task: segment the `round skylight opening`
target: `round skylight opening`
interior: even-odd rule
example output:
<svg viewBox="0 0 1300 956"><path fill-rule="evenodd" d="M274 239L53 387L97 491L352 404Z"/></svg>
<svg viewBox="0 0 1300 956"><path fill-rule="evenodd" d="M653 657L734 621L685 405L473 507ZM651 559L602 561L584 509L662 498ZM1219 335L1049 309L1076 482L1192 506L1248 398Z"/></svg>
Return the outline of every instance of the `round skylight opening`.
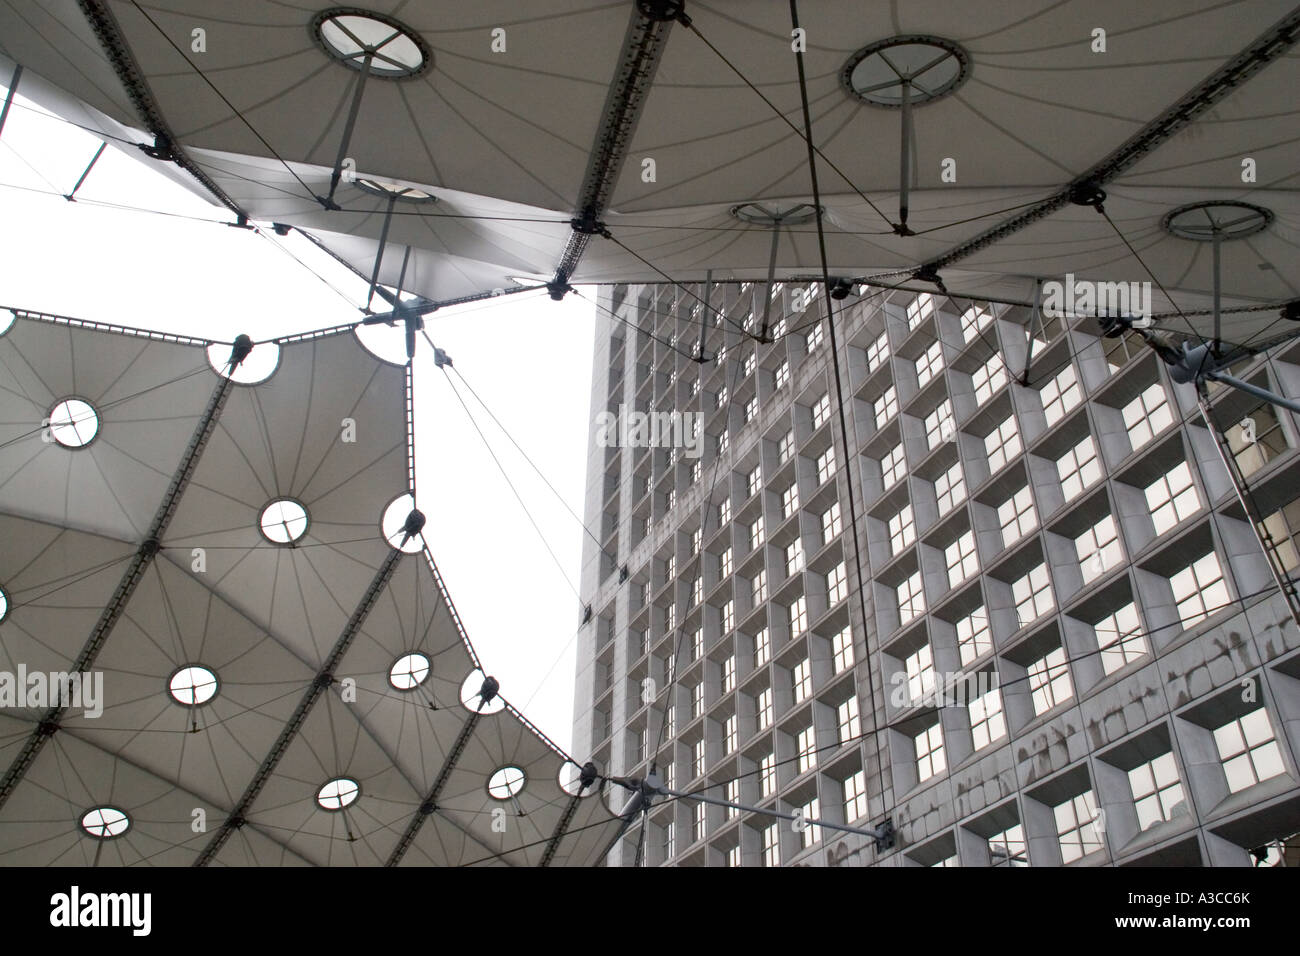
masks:
<svg viewBox="0 0 1300 956"><path fill-rule="evenodd" d="M817 217L817 207L808 203L799 203L791 205L753 201L734 206L730 211L732 216L746 223L768 227L780 226L785 227L802 225L814 221Z"/></svg>
<svg viewBox="0 0 1300 956"><path fill-rule="evenodd" d="M1173 236L1189 240L1208 242L1213 241L1217 233L1220 241L1241 239L1262 231L1273 221L1274 215L1270 210L1253 204L1237 201L1208 201L1185 205L1170 211L1162 220L1162 227Z"/></svg>
<svg viewBox="0 0 1300 956"><path fill-rule="evenodd" d="M3 622L7 618L9 607L9 603L7 594L4 589L0 586L0 622Z"/></svg>
<svg viewBox="0 0 1300 956"><path fill-rule="evenodd" d="M388 199L394 199L401 202L416 204L431 203L437 202L437 197L417 187L396 182L382 180L371 178L357 178L354 183L357 188L366 193Z"/></svg>
<svg viewBox="0 0 1300 956"><path fill-rule="evenodd" d="M905 35L890 38L870 44L851 56L841 71L841 83L851 95L865 103L878 107L896 109L901 108L906 84L911 106L925 105L952 93L966 80L970 72L970 56L960 45L947 39L924 35Z"/></svg>
<svg viewBox="0 0 1300 956"><path fill-rule="evenodd" d="M376 12L340 7L323 11L314 18L311 26L313 37L327 54L352 69L360 71L365 67L369 57L369 75L391 79L409 78L424 73L431 61L431 51L416 31L394 18Z"/></svg>
<svg viewBox="0 0 1300 956"><path fill-rule="evenodd" d="M488 784L488 793L493 799L506 800L519 794L523 789L526 777L523 770L516 766L510 765L499 769L490 777Z"/></svg>
<svg viewBox="0 0 1300 956"><path fill-rule="evenodd" d="M406 523L415 507L415 502L411 493L405 493L396 498L386 507L381 520L381 532L390 546L406 553L416 553L422 550L424 541L421 533L417 532L409 537L406 528Z"/></svg>
<svg viewBox="0 0 1300 956"><path fill-rule="evenodd" d="M321 808L330 811L339 811L353 804L358 798L360 794L360 785L354 780L347 777L339 777L329 781L320 788L316 796L316 801Z"/></svg>
<svg viewBox="0 0 1300 956"><path fill-rule="evenodd" d="M119 808L108 806L99 806L86 811L80 819L80 825L87 834L98 839L109 839L120 836L130 828L131 822L129 816Z"/></svg>
<svg viewBox="0 0 1300 956"><path fill-rule="evenodd" d="M290 498L280 498L272 501L263 508L259 521L262 534L271 542L282 545L292 544L304 536L310 523L306 508L299 502Z"/></svg>
<svg viewBox="0 0 1300 956"><path fill-rule="evenodd" d="M206 348L209 363L218 374L239 384L252 385L266 381L278 369L281 353L280 346L276 342L262 342L255 345L250 353L232 370L230 364L233 345L226 343L214 343Z"/></svg>
<svg viewBox="0 0 1300 956"><path fill-rule="evenodd" d="M427 656L418 652L410 652L397 659L389 670L389 682L396 689L400 691L411 691L421 685L428 677L431 670L431 663Z"/></svg>
<svg viewBox="0 0 1300 956"><path fill-rule="evenodd" d="M90 443L97 435L100 424L99 416L90 404L80 398L68 398L60 401L51 410L48 417L48 428L50 437L60 445L70 448L80 448Z"/></svg>
<svg viewBox="0 0 1300 956"><path fill-rule="evenodd" d="M12 326L17 319L17 315L14 311L9 311L0 315L0 336L3 336Z"/></svg>
<svg viewBox="0 0 1300 956"><path fill-rule="evenodd" d="M504 709L505 703L499 693L486 703L482 702L481 693L486 677L481 670L474 670L467 677L462 685L460 693L461 702L468 710L485 715L495 714Z"/></svg>
<svg viewBox="0 0 1300 956"><path fill-rule="evenodd" d="M173 700L184 706L195 707L205 704L215 697L219 688L219 682L215 673L204 665L190 664L181 667L171 675L168 684L169 693Z"/></svg>

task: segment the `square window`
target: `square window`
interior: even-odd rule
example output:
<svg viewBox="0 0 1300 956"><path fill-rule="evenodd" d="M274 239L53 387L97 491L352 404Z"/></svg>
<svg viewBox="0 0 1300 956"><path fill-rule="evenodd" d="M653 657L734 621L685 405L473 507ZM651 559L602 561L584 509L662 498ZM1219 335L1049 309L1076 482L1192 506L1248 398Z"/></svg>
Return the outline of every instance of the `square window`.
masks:
<svg viewBox="0 0 1300 956"><path fill-rule="evenodd" d="M1133 451L1137 450L1152 440L1154 436L1170 426L1174 420L1164 388L1158 382L1148 387L1145 391L1122 408L1121 412Z"/></svg>
<svg viewBox="0 0 1300 956"><path fill-rule="evenodd" d="M1014 416L1010 416L984 438L991 475L996 473L1019 454L1022 449L1020 437Z"/></svg>
<svg viewBox="0 0 1300 956"><path fill-rule="evenodd" d="M828 394L824 394L817 401L812 408L812 418L814 429L820 428L829 418L830 414L830 400Z"/></svg>
<svg viewBox="0 0 1300 956"><path fill-rule="evenodd" d="M935 675L931 646L927 643L905 658L904 663L907 679L908 701L913 704L919 704L932 697L935 689Z"/></svg>
<svg viewBox="0 0 1300 956"><path fill-rule="evenodd" d="M979 570L979 566L973 531L966 531L945 549L945 557L950 585L954 588Z"/></svg>
<svg viewBox="0 0 1300 956"><path fill-rule="evenodd" d="M783 465L790 460L794 452L794 436L793 431L787 431L781 438L778 443L778 453L779 463Z"/></svg>
<svg viewBox="0 0 1300 956"><path fill-rule="evenodd" d="M1100 479L1101 471L1092 437L1088 435L1057 461L1057 467L1061 480L1063 495L1066 502L1074 500L1086 489Z"/></svg>
<svg viewBox="0 0 1300 956"><path fill-rule="evenodd" d="M812 686L811 667L808 659L804 658L797 663L792 671L792 679L795 704L800 703L812 695Z"/></svg>
<svg viewBox="0 0 1300 956"><path fill-rule="evenodd" d="M756 466L746 475L746 485L747 497L751 498L758 493L762 486L761 471L761 466Z"/></svg>
<svg viewBox="0 0 1300 956"><path fill-rule="evenodd" d="M985 608L981 606L957 621L955 626L958 640L958 645L962 666L968 665L993 648L989 620Z"/></svg>
<svg viewBox="0 0 1300 956"><path fill-rule="evenodd" d="M885 424L897 414L898 410L897 392L894 386L890 385L884 391L873 403L873 414L877 428L883 428Z"/></svg>
<svg viewBox="0 0 1300 956"><path fill-rule="evenodd" d="M790 371L788 361L782 361L775 371L774 381L776 389L780 389L789 383L790 379Z"/></svg>
<svg viewBox="0 0 1300 956"><path fill-rule="evenodd" d="M1063 864L1068 864L1103 848L1103 841L1097 826L1098 815L1092 791L1087 791L1052 808L1053 809Z"/></svg>
<svg viewBox="0 0 1300 956"><path fill-rule="evenodd" d="M900 626L909 622L925 611L925 599L923 594L921 574L918 570L897 587L900 617Z"/></svg>
<svg viewBox="0 0 1300 956"><path fill-rule="evenodd" d="M864 770L858 770L844 780L842 786L846 820L852 821L866 817L869 809L866 785L866 776Z"/></svg>
<svg viewBox="0 0 1300 956"><path fill-rule="evenodd" d="M757 714L759 729L763 730L768 728L773 722L773 693L771 687L762 689L757 700Z"/></svg>
<svg viewBox="0 0 1300 956"><path fill-rule="evenodd" d="M922 782L946 769L946 762L940 725L936 723L913 738L917 762L918 782Z"/></svg>
<svg viewBox="0 0 1300 956"><path fill-rule="evenodd" d="M1217 554L1211 551L1171 577L1170 582L1179 616L1184 628L1190 628L1217 612L1225 609L1229 603L1230 597Z"/></svg>
<svg viewBox="0 0 1300 956"><path fill-rule="evenodd" d="M798 773L802 774L816 767L817 763L817 747L815 731L815 727L810 726L798 733L797 739L798 753L797 751Z"/></svg>
<svg viewBox="0 0 1300 956"><path fill-rule="evenodd" d="M888 529L892 556L896 555L915 542L915 526L912 508L909 503L888 520Z"/></svg>
<svg viewBox="0 0 1300 956"><path fill-rule="evenodd" d="M991 866L1016 867L1028 867L1027 848L1022 826L1016 824L988 838L988 842Z"/></svg>
<svg viewBox="0 0 1300 956"><path fill-rule="evenodd" d="M796 574L804 568L804 554L801 539L797 538L784 549L786 572L789 577Z"/></svg>
<svg viewBox="0 0 1300 956"><path fill-rule="evenodd" d="M932 450L936 448L942 443L955 438L955 424L950 400L944 399L924 420L928 449Z"/></svg>
<svg viewBox="0 0 1300 956"><path fill-rule="evenodd" d="M968 709L974 749L978 750L1006 736L1006 726L1000 692L996 687L983 694L968 703Z"/></svg>
<svg viewBox="0 0 1300 956"><path fill-rule="evenodd" d="M1128 776L1140 829L1145 830L1160 823L1172 820L1176 813L1188 813L1185 796L1172 752L1168 752L1130 770Z"/></svg>
<svg viewBox="0 0 1300 956"><path fill-rule="evenodd" d="M759 630L755 636L755 667L760 667L766 665L770 660L770 650L771 650L769 629L764 627Z"/></svg>
<svg viewBox="0 0 1300 956"><path fill-rule="evenodd" d="M966 490L961 463L957 462L935 480L934 484L939 514L944 515L966 499Z"/></svg>
<svg viewBox="0 0 1300 956"><path fill-rule="evenodd" d="M756 607L767 599L767 581L765 569L760 568L755 573L751 585L753 603Z"/></svg>
<svg viewBox="0 0 1300 956"><path fill-rule="evenodd" d="M998 516L1003 539L1004 547L1008 547L1037 527L1037 519L1029 486L1024 485L998 507Z"/></svg>
<svg viewBox="0 0 1300 956"><path fill-rule="evenodd" d="M1115 523L1111 515L1107 514L1074 541L1084 582L1089 583L1121 563L1123 556Z"/></svg>
<svg viewBox="0 0 1300 956"><path fill-rule="evenodd" d="M941 343L937 340L916 360L915 364L919 387L923 387L939 373L944 367L944 362Z"/></svg>
<svg viewBox="0 0 1300 956"><path fill-rule="evenodd" d="M888 358L890 353L887 334L882 332L868 347L867 352L868 372L874 372Z"/></svg>
<svg viewBox="0 0 1300 956"><path fill-rule="evenodd" d="M991 399L1008 381L1005 365L999 355L995 354L991 357L972 374L972 381L976 402L981 406Z"/></svg>
<svg viewBox="0 0 1300 956"><path fill-rule="evenodd" d="M831 478L836 472L835 450L833 446L827 448L816 460L816 466L819 485L823 484Z"/></svg>
<svg viewBox="0 0 1300 956"><path fill-rule="evenodd" d="M1048 570L1045 562L1040 564L1012 583L1012 590L1019 626L1022 627L1036 620L1054 608L1054 600Z"/></svg>
<svg viewBox="0 0 1300 956"><path fill-rule="evenodd" d="M749 538L751 551L760 547L764 541L764 522L763 515L759 514L749 528Z"/></svg>
<svg viewBox="0 0 1300 956"><path fill-rule="evenodd" d="M1136 606L1132 601L1100 620L1093 626L1101 656L1101 663L1106 674L1111 674L1148 653L1147 642L1140 629L1140 622Z"/></svg>
<svg viewBox="0 0 1300 956"><path fill-rule="evenodd" d="M848 589L847 573L845 563L841 561L828 572L826 579L828 602L828 607L833 607L847 597Z"/></svg>
<svg viewBox="0 0 1300 956"><path fill-rule="evenodd" d="M933 296L928 293L920 293L907 307L907 314L909 331L913 330L934 312Z"/></svg>
<svg viewBox="0 0 1300 956"><path fill-rule="evenodd" d="M840 507L838 502L833 502L828 509L821 517L823 536L823 544L829 544L832 539L841 533L842 528Z"/></svg>
<svg viewBox="0 0 1300 956"><path fill-rule="evenodd" d="M807 627L807 610L805 597L801 595L789 606L789 621L791 638L796 637L804 632Z"/></svg>
<svg viewBox="0 0 1300 956"><path fill-rule="evenodd" d="M1200 500L1187 462L1183 461L1146 488L1145 492L1156 533L1162 535L1193 514L1200 510Z"/></svg>
<svg viewBox="0 0 1300 956"><path fill-rule="evenodd" d="M799 497L797 483L793 483L782 492L781 498L783 519L787 519L793 515L797 510L799 506Z"/></svg>
<svg viewBox="0 0 1300 956"><path fill-rule="evenodd" d="M1029 683L1034 710L1036 715L1044 714L1074 696L1064 649L1058 646L1043 657L1032 663L1028 669Z"/></svg>
<svg viewBox="0 0 1300 956"><path fill-rule="evenodd" d="M835 672L839 673L853 666L855 659L854 655L852 635L849 627L845 627L833 636L832 640L833 660Z"/></svg>
<svg viewBox="0 0 1300 956"><path fill-rule="evenodd" d="M1039 392L1048 426L1056 425L1066 414L1082 401L1082 392L1073 364L1067 364L1065 368L1048 382Z"/></svg>
<svg viewBox="0 0 1300 956"><path fill-rule="evenodd" d="M861 728L859 704L855 694L842 702L837 708L838 739L841 744L848 744L861 736Z"/></svg>
<svg viewBox="0 0 1300 956"><path fill-rule="evenodd" d="M906 473L906 464L903 445L900 443L892 448L880 461L883 485L884 490L889 489L904 477Z"/></svg>
<svg viewBox="0 0 1300 956"><path fill-rule="evenodd" d="M972 306L963 313L961 320L961 325L964 342L968 344L980 336L981 331L992 323L992 316L987 310Z"/></svg>

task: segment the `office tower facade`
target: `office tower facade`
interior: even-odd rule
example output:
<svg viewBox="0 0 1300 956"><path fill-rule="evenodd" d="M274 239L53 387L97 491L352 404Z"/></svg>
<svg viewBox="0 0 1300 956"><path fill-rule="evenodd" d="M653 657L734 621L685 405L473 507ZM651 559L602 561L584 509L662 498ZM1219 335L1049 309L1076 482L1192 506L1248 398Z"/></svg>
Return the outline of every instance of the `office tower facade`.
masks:
<svg viewBox="0 0 1300 956"><path fill-rule="evenodd" d="M658 800L612 848L609 865L1236 865L1298 863L1286 840L1300 829L1300 630L1271 568L1288 577L1300 567L1300 429L1292 414L1228 388L1211 392L1213 415L1276 557L1270 564L1189 386L1172 383L1163 362L1133 334L1107 339L1094 318L1038 317L1031 309L901 290L836 301L839 390L821 286L733 283L604 288L595 349L586 519L602 545L589 542L581 581L591 611L579 635L574 744L607 774L643 778L653 762L668 788L858 828L893 822L894 843L688 799ZM1237 368L1239 376L1289 395L1300 394L1300 345ZM691 413L678 423L702 444L674 448L670 426L600 430L595 423L653 412ZM615 787L607 797L617 812L629 794Z"/></svg>

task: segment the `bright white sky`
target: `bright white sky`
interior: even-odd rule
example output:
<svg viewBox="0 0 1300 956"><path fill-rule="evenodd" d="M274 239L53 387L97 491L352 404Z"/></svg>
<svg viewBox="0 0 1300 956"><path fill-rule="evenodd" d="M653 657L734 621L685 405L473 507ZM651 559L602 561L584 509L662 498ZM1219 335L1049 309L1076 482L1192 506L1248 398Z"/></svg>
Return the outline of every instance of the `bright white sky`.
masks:
<svg viewBox="0 0 1300 956"><path fill-rule="evenodd" d="M222 225L233 217L150 169L151 160L131 158L110 145L72 202L65 200L100 143L96 137L42 113L18 96L0 138L0 305L228 341L243 331L255 339L357 321L367 285L296 234L282 239ZM577 585L584 532L459 380L456 383L564 571L556 566L422 341L416 360L416 429L418 504L429 520L423 532L484 666L501 681L502 693L566 751L571 744L575 635L581 616ZM588 440L594 289L584 299L571 295L558 304L542 293L529 293L437 312L426 319L428 333L578 516L582 514ZM380 326L381 346L404 358L401 332ZM114 208L106 204L152 209L169 215Z"/></svg>

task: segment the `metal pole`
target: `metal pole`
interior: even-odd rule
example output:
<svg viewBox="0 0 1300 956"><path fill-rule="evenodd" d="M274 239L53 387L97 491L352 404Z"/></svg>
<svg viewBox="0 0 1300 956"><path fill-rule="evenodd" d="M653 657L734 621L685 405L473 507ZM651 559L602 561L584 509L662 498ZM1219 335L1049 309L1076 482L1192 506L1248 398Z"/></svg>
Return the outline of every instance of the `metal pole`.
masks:
<svg viewBox="0 0 1300 956"><path fill-rule="evenodd" d="M912 117L911 94L911 82L905 77L902 81L901 120L902 128L900 158L900 197L899 208L900 224L904 230L904 234L908 234L907 225L909 210L910 164L910 146Z"/></svg>
<svg viewBox="0 0 1300 956"><path fill-rule="evenodd" d="M698 793L690 793L660 788L658 793L679 798L692 799L711 804L747 812L765 815L791 821L802 818L795 815L771 809L758 808L732 802ZM869 837L877 841L888 833L881 828L862 828L805 818L809 825Z"/></svg>
<svg viewBox="0 0 1300 956"><path fill-rule="evenodd" d="M6 96L3 107L0 111L0 135L2 135L4 126L23 70L22 64L17 64L11 79Z"/></svg>
<svg viewBox="0 0 1300 956"><path fill-rule="evenodd" d="M1029 322L1029 330L1026 362L1024 371L1020 381L1023 386L1028 386L1033 354L1034 339L1033 334L1034 320L1038 320L1039 329L1043 327L1041 315L1041 300L1042 278L1036 278L1033 305Z"/></svg>
<svg viewBox="0 0 1300 956"><path fill-rule="evenodd" d="M76 194L86 179L104 151L106 147L106 142L101 142L100 146L81 175L71 192L65 195L65 199L69 201L73 201Z"/></svg>
<svg viewBox="0 0 1300 956"><path fill-rule="evenodd" d="M1258 516L1250 500L1241 475L1230 449L1225 446L1224 438L1213 420L1207 398L1207 392L1203 383L1197 388L1198 406L1206 425L1214 439L1216 448L1232 483L1235 493L1267 562L1272 576L1279 591L1285 599L1294 622L1300 628L1300 596L1296 593L1295 585L1285 578L1273 543L1266 530L1262 528L1262 516Z"/></svg>
<svg viewBox="0 0 1300 956"><path fill-rule="evenodd" d="M1221 353L1221 245L1222 233L1216 223L1213 227L1212 237L1213 263L1213 317L1214 339L1212 354L1217 358Z"/></svg>
<svg viewBox="0 0 1300 956"><path fill-rule="evenodd" d="M354 129L374 54L374 50L367 50L360 69L350 108L331 179L330 190L325 202L328 207L335 207L334 196L341 177L342 168Z"/></svg>
<svg viewBox="0 0 1300 956"><path fill-rule="evenodd" d="M772 292L781 226L781 219L777 218L774 221L772 241L770 251L766 290L766 300L764 305L758 340L765 343L768 339L768 327L772 296Z"/></svg>
<svg viewBox="0 0 1300 956"><path fill-rule="evenodd" d="M396 195L390 193L386 213L382 227L376 258L372 274L366 308L369 309L375 292L396 200Z"/></svg>
<svg viewBox="0 0 1300 956"><path fill-rule="evenodd" d="M1205 372L1204 378L1220 382L1276 405L1300 414L1300 403L1293 399L1282 396L1237 378L1221 371L1213 370Z"/></svg>

